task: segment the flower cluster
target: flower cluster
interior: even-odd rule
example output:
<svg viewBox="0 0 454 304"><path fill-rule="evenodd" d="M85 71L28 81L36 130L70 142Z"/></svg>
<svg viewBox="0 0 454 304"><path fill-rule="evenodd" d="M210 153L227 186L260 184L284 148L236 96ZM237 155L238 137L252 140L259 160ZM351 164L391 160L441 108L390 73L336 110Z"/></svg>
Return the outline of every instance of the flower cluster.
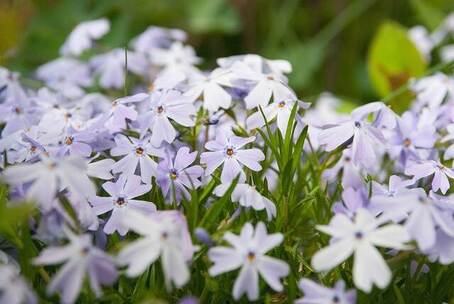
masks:
<svg viewBox="0 0 454 304"><path fill-rule="evenodd" d="M398 115L381 100L360 106L347 115L335 110L341 100L326 94L321 95L314 107L300 100L290 87L286 76L293 69L286 60L272 60L251 54L217 59L217 68L204 72L197 67L202 60L186 42L186 33L180 30L151 27L132 41L128 48L99 53L95 42L109 32L110 24L107 18L80 23L70 34L60 50L61 57L39 67L34 75L41 84L39 88L24 87L20 74L0 68L1 177L9 187L9 209L18 206L24 201L32 202L38 211L30 215L29 242L36 253L31 262L47 282L47 297L58 292L61 303L74 303L81 297L101 298L106 291L129 301L138 300L140 288L172 291L181 289L181 295L196 295L202 303L210 293L239 300L244 296L250 301L263 300L266 293L274 297L285 296L298 280L303 297L296 303L356 303L356 290L346 290L346 283L368 294L375 286L384 290L394 278L388 261L410 258L409 252L424 258L413 260L419 273L427 260L445 265L454 262L454 205L450 183L454 176L451 161L454 157L454 77L440 72L412 81L409 87L415 97L410 109ZM37 303L38 296L20 274L21 266L5 253L0 264L0 303ZM418 27L408 33L428 58L433 47L453 32L452 16L431 36ZM319 280L334 267L350 274L326 281L336 287L326 287L307 278L320 272ZM315 246L309 246L300 233L307 214L311 214L312 235L316 237ZM443 49L443 60L452 61L452 45ZM314 229L331 236L329 243ZM128 76L139 80L131 86ZM87 50L96 54L87 59Z"/></svg>

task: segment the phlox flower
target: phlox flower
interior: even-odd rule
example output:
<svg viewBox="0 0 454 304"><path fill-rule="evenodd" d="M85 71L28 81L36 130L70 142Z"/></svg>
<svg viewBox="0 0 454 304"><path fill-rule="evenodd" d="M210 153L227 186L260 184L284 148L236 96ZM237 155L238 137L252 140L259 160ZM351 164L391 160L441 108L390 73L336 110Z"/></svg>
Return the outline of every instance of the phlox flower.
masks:
<svg viewBox="0 0 454 304"><path fill-rule="evenodd" d="M67 38L60 50L60 53L65 56L70 55L78 56L82 54L82 52L92 47L93 40L99 39L107 33L110 29L110 23L108 19L102 18L100 19L87 21L79 23L73 30Z"/></svg>
<svg viewBox="0 0 454 304"><path fill-rule="evenodd" d="M312 257L312 265L316 271L327 271L337 266L354 254L353 271L353 280L357 288L368 293L371 291L374 284L381 288L385 288L389 283L391 279L391 272L386 263L375 246L397 249L410 249L404 243L409 241L410 237L404 227L396 224L389 224L381 227L382 221L374 217L370 212L365 209L359 209L356 214L355 218L352 220L343 214L338 214L333 217L328 225L317 226L319 230L332 236L331 244L319 251Z"/></svg>
<svg viewBox="0 0 454 304"><path fill-rule="evenodd" d="M364 179L362 175L363 170L352 161L352 152L351 148L346 148L342 153L341 157L337 163L332 167L323 171L322 177L329 182L335 182L340 172L342 172L341 183L344 188L348 188L350 187L356 189L362 187L364 183Z"/></svg>
<svg viewBox="0 0 454 304"><path fill-rule="evenodd" d="M422 78L414 82L411 88L416 93L418 101L421 107L424 106L428 106L431 108L436 108L440 106L445 98L447 96L454 97L454 80L450 77L442 73L436 73L436 74Z"/></svg>
<svg viewBox="0 0 454 304"><path fill-rule="evenodd" d="M350 218L354 218L357 211L361 208L367 208L369 203L367 195L363 187L357 189L351 188L345 188L342 193L342 202L336 202L332 208L335 214L341 213L346 215Z"/></svg>
<svg viewBox="0 0 454 304"><path fill-rule="evenodd" d="M304 293L304 297L295 301L296 304L356 304L356 292L354 289L350 290L345 290L345 282L341 280L336 283L334 288L329 288L322 285L316 283L308 279L301 279L298 285L300 290Z"/></svg>
<svg viewBox="0 0 454 304"><path fill-rule="evenodd" d="M190 166L195 160L197 156L197 152L192 152L191 154L189 147L181 147L177 152L173 160L168 156L163 159L159 164L157 168L157 182L160 187L164 197L171 197L179 202L183 196L188 201L190 198L190 194L187 189L197 189L201 184L199 178L203 175L203 171L202 167L198 165ZM177 197L173 197L174 194Z"/></svg>
<svg viewBox="0 0 454 304"><path fill-rule="evenodd" d="M187 127L191 127L195 124L192 118L195 114L196 110L190 99L176 90L160 90L151 93L147 111L139 119L140 127L143 132L149 129L152 131L150 140L153 145L160 146L163 142L172 143L177 135L175 128L171 125L170 118L178 124Z"/></svg>
<svg viewBox="0 0 454 304"><path fill-rule="evenodd" d="M87 176L87 164L84 159L74 156L69 156L57 158L43 156L39 162L33 163L25 163L12 166L7 168L4 172L4 178L10 184L16 186L26 183L32 183L27 190L27 198L31 200L35 200L41 204L45 205L50 203L56 195L58 191L62 190L66 188L70 191L78 194L84 197L88 197L95 194L95 188L93 184Z"/></svg>
<svg viewBox="0 0 454 304"><path fill-rule="evenodd" d="M138 167L140 170L140 175L144 183L151 183L152 176L156 176L157 162L150 157L153 156L163 156L163 153L149 142L149 138L139 139L131 137L128 137L122 134L115 135L116 146L110 150L111 156L124 156L123 158L115 163L112 168L113 173L123 173L127 178L134 175Z"/></svg>
<svg viewBox="0 0 454 304"><path fill-rule="evenodd" d="M409 164L405 170L405 175L412 176L415 181L419 180L419 179L433 175L431 186L433 191L440 190L444 194L448 191L450 187L449 178L454 178L454 170L445 166L439 162L432 160L423 160L415 163Z"/></svg>
<svg viewBox="0 0 454 304"><path fill-rule="evenodd" d="M11 304L33 304L38 303L36 296L32 290L29 285L20 275L19 270L16 265L12 264L4 264L0 263L0 303Z"/></svg>
<svg viewBox="0 0 454 304"><path fill-rule="evenodd" d="M70 242L66 245L58 247L50 247L43 250L38 257L32 262L36 265L54 265L64 263L52 280L48 286L47 290L50 295L58 291L61 293L61 303L75 303L80 292L85 276L88 277L90 288L98 298L102 293L100 285L111 285L117 280L118 274L113 259L92 244L91 236L87 234L78 236L66 229L67 236Z"/></svg>
<svg viewBox="0 0 454 304"><path fill-rule="evenodd" d="M255 187L245 183L240 182L236 186L231 195L232 202L238 202L242 206L246 208L250 207L258 211L265 210L269 221L276 216L276 207L274 203L270 200L258 192ZM219 197L223 196L230 186L230 183L226 183L217 186L214 190L214 194Z"/></svg>
<svg viewBox="0 0 454 304"><path fill-rule="evenodd" d="M117 259L120 264L127 266L126 275L130 277L135 277L141 274L160 257L165 279L166 286L169 290L173 282L178 287L185 285L188 281L190 277L189 267L186 263L191 260L193 253L195 249L192 245L187 229L187 225L184 217L180 214L175 215L175 211L170 211L156 212L154 217L148 217L139 212L130 211L128 218L124 218L122 224L131 230L141 235L142 237L126 246L119 254Z"/></svg>
<svg viewBox="0 0 454 304"><path fill-rule="evenodd" d="M223 273L232 271L238 268L241 268L239 275L235 281L232 293L235 300L239 300L244 293L246 293L249 301L254 301L259 299L259 274L272 289L278 292L283 291L283 286L280 280L289 274L289 266L285 262L265 255L268 251L277 246L283 241L283 235L279 233L268 234L265 225L260 221L255 228L249 222L244 225L239 236L228 232L224 236L224 240L228 242L232 247L228 247L220 246L211 248L208 253L208 257L214 264L209 270L210 276L216 276Z"/></svg>
<svg viewBox="0 0 454 304"><path fill-rule="evenodd" d="M105 126L111 133L115 133L120 132L127 129L127 123L136 120L138 116L138 114L135 108L132 104L140 102L147 98L148 95L144 93L140 93L132 96L123 97L116 100L112 103L111 108L105 115L106 117Z"/></svg>
<svg viewBox="0 0 454 304"><path fill-rule="evenodd" d="M243 181L245 176L242 166L243 165L254 171L260 171L262 168L259 162L265 159L263 152L256 148L248 149L241 149L247 144L255 141L255 136L245 138L233 135L228 136L223 132L219 132L217 135L215 140L207 142L204 147L210 152L205 152L201 154L201 163L207 166L205 173L207 175L212 174L219 166L223 165L223 169L221 175L221 183L230 183L237 175L241 174Z"/></svg>
<svg viewBox="0 0 454 304"><path fill-rule="evenodd" d="M121 175L116 182L107 182L102 185L102 187L111 197L104 197L96 196L89 198L89 202L90 202L96 215L100 215L112 211L111 215L105 224L103 230L107 234L111 234L117 231L122 236L126 234L129 229L121 224L125 218L128 218L128 212L131 210L135 210L147 214L156 211L156 207L153 203L146 201L133 199L135 198L149 192L151 189L151 184L142 184L140 176L132 175L127 177L123 175Z"/></svg>
<svg viewBox="0 0 454 304"><path fill-rule="evenodd" d="M170 47L173 41L186 41L186 34L184 31L177 29L170 29L154 26L149 26L146 30L133 40L131 44L132 48L138 52L149 54L152 54L153 50L157 48L166 48Z"/></svg>

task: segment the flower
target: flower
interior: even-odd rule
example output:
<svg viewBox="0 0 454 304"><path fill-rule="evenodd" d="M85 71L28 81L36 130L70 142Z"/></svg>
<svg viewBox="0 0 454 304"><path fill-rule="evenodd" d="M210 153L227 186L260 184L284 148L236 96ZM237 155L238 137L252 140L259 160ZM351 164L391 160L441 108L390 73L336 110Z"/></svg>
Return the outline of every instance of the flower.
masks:
<svg viewBox="0 0 454 304"><path fill-rule="evenodd" d="M26 281L20 276L19 269L13 264L4 264L0 263L0 303L9 304L33 304L38 303L36 296Z"/></svg>
<svg viewBox="0 0 454 304"><path fill-rule="evenodd" d="M174 40L181 41L186 40L186 34L184 31L177 29L170 29L154 26L149 26L144 32L134 39L131 44L134 50L143 53L153 53L153 50L157 48L166 48L170 46Z"/></svg>
<svg viewBox="0 0 454 304"><path fill-rule="evenodd" d="M119 253L117 259L120 264L127 266L126 275L130 277L136 277L142 273L153 263L160 257L162 266L164 272L166 287L170 289L172 282L178 287L181 287L188 282L190 275L188 267L186 263L191 260L193 253L195 249L192 245L184 218L179 212L171 211L166 211L156 212L154 217L148 217L138 212L130 211L128 218L124 218L122 222L123 225L141 235L142 237L128 245Z"/></svg>
<svg viewBox="0 0 454 304"><path fill-rule="evenodd" d="M107 182L102 185L103 188L111 197L102 197L96 196L89 198L89 202L92 204L94 212L99 215L112 211L111 215L105 224L103 231L107 234L111 234L117 231L122 236L126 234L128 230L121 224L124 218L128 218L128 213L131 209L145 213L150 213L156 211L156 206L150 202L139 200L134 200L133 198L143 195L151 190L151 184L142 184L140 176L133 175L127 177L123 175L115 182Z"/></svg>
<svg viewBox="0 0 454 304"><path fill-rule="evenodd" d="M442 73L436 73L436 74L422 78L413 83L411 89L416 93L418 102L423 106L428 106L431 108L436 108L440 106L445 98L447 96L454 97L454 80L448 76Z"/></svg>
<svg viewBox="0 0 454 304"><path fill-rule="evenodd" d="M88 276L90 287L98 298L101 294L101 285L111 285L117 280L118 274L114 264L114 260L99 249L93 246L91 236L87 234L81 235L76 235L67 229L66 230L67 235L70 242L67 245L58 247L50 247L43 250L38 257L32 262L36 265L52 265L64 263L64 264L50 283L47 290L50 295L60 290L62 303L73 303L76 301L86 275Z"/></svg>
<svg viewBox="0 0 454 304"><path fill-rule="evenodd" d="M274 99L273 103L263 108L263 115L260 110L254 113L247 118L246 124L249 130L262 127L266 124L263 116L265 116L267 122L271 122L276 117L277 125L284 138L288 126L291 113L294 106L297 102L299 108L307 109L310 105L301 101L295 100L280 100Z"/></svg>
<svg viewBox="0 0 454 304"><path fill-rule="evenodd" d="M61 48L59 52L63 55L72 55L77 56L81 55L84 50L91 48L92 44L92 41L100 38L106 34L110 29L110 24L108 20L104 18L100 19L92 20L79 23L73 30L68 37Z"/></svg>
<svg viewBox="0 0 454 304"><path fill-rule="evenodd" d="M341 213L346 215L351 218L353 218L357 211L361 208L367 208L368 202L367 195L362 187L356 190L353 188L345 188L342 193L342 202L337 202L333 205L333 209L334 213Z"/></svg>
<svg viewBox="0 0 454 304"><path fill-rule="evenodd" d="M179 124L187 127L191 127L195 124L191 117L195 115L196 111L194 106L189 98L183 95L178 90L163 90L154 92L150 95L149 110L140 117L139 120L141 127L142 133L148 129L152 131L150 142L156 146L160 146L162 142L172 143L176 136L176 131L169 119L173 120Z"/></svg>
<svg viewBox="0 0 454 304"><path fill-rule="evenodd" d="M276 207L273 202L259 193L256 188L246 183L238 183L235 188L231 195L232 202L238 202L242 206L247 208L251 207L255 210L259 211L262 210L266 210L267 216L269 221L276 216ZM226 183L217 186L214 190L214 194L219 197L223 196L230 186L230 183Z"/></svg>
<svg viewBox="0 0 454 304"><path fill-rule="evenodd" d="M341 280L337 282L334 288L328 288L322 285L316 283L308 279L301 279L298 285L300 289L304 294L303 298L296 300L296 304L356 304L356 292L354 289L345 291L345 282Z"/></svg>
<svg viewBox="0 0 454 304"><path fill-rule="evenodd" d="M425 161L421 161L417 163L409 164L406 169L405 172L406 175L412 176L415 181L428 176L433 175L432 184L432 190L435 191L440 190L444 195L451 186L447 177L454 178L454 172L452 169L448 168L439 162L431 160L427 160Z"/></svg>
<svg viewBox="0 0 454 304"><path fill-rule="evenodd" d="M27 190L27 198L38 202L44 205L50 204L56 195L58 191L62 190L66 188L70 191L78 194L84 197L89 197L95 194L95 188L93 184L87 176L87 164L84 159L74 156L68 156L57 158L43 156L40 161L32 164L24 163L12 166L7 168L4 173L5 180L10 184L15 186L31 182L30 186Z"/></svg>
<svg viewBox="0 0 454 304"><path fill-rule="evenodd" d="M232 294L235 300L239 300L244 293L247 293L248 301L254 301L258 299L259 295L259 274L272 289L279 292L283 290L283 286L280 280L289 274L289 266L283 261L265 255L268 251L277 246L283 241L283 235L279 233L268 234L265 225L260 221L255 228L248 222L244 225L239 236L233 234L228 231L224 236L224 240L228 242L232 247L214 247L209 249L208 257L214 264L209 270L210 276L216 276L220 274L234 270L241 267L240 273L235 281Z"/></svg>
<svg viewBox="0 0 454 304"><path fill-rule="evenodd" d="M152 176L156 176L156 171L157 163L150 156L163 156L162 152L158 149L152 146L148 138L138 139L132 137L128 137L122 134L118 134L115 138L116 146L110 150L111 156L121 156L125 155L123 158L115 163L112 168L113 173L123 173L128 178L134 175L138 167L140 168L140 175L144 183L151 183Z"/></svg>
<svg viewBox="0 0 454 304"><path fill-rule="evenodd" d="M157 181L165 198L170 194L175 195L174 199L178 201L183 197L188 200L190 199L190 194L187 189L197 189L201 184L199 179L203 173L202 167L197 165L193 166L190 166L195 160L197 156L197 152L190 153L190 149L187 147L181 147L177 152L173 161L170 157L163 158L165 159L159 163L157 170Z"/></svg>
<svg viewBox="0 0 454 304"><path fill-rule="evenodd" d="M327 271L335 267L344 261L354 253L353 272L353 280L357 288L369 293L374 283L380 288L385 288L389 283L391 279L391 273L386 263L375 246L385 247L395 249L408 249L411 248L403 244L411 239L403 226L395 224L389 224L381 227L382 221L372 216L368 210L360 208L357 212L353 221L343 214L337 214L333 217L328 225L317 226L319 230L333 237L329 246L318 251L312 258L312 265L316 271Z"/></svg>
<svg viewBox="0 0 454 304"><path fill-rule="evenodd" d="M265 159L263 152L256 148L248 149L241 149L247 144L255 141L255 136L245 138L233 135L228 136L223 132L219 132L217 135L215 140L209 141L205 144L205 148L210 151L201 154L201 163L207 166L205 173L207 175L212 174L217 168L223 164L223 169L221 175L221 183L229 183L239 174L241 174L241 179L244 179L245 175L241 165L243 165L254 171L260 171L262 168L259 162Z"/></svg>

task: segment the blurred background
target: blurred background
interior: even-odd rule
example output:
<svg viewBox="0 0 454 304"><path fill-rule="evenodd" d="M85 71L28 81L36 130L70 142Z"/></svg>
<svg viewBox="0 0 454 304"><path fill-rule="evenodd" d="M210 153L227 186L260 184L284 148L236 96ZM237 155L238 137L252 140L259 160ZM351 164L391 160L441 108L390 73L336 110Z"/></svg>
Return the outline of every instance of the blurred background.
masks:
<svg viewBox="0 0 454 304"><path fill-rule="evenodd" d="M427 61L421 56L414 54L414 47L405 45L402 36L409 27L422 24L431 32L454 8L454 0L262 0L34 0L0 0L0 64L28 75L38 66L58 56L58 50L68 34L80 21L107 16L112 23L112 30L99 42L102 47L123 47L134 37L151 25L184 29L189 35L189 42L205 60L202 68L213 68L216 58L235 54L256 53L273 59L284 58L291 61L294 70L290 77L291 84L303 99L328 91L352 101L363 102L380 98L407 81L409 77L421 75L427 68ZM371 76L371 64L380 60L384 52L387 57L385 61L386 69L379 67L384 74L374 80ZM406 66L393 67L389 56L406 60Z"/></svg>

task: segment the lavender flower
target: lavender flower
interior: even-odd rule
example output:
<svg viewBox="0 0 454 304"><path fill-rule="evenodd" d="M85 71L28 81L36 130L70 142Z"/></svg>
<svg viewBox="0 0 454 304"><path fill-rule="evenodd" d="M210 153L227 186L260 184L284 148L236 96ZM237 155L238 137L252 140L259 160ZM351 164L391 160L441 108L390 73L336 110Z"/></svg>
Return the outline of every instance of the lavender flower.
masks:
<svg viewBox="0 0 454 304"><path fill-rule="evenodd" d="M294 303L298 304L356 304L356 291L352 289L353 290L345 290L345 282L341 280L337 282L334 288L328 288L322 285L316 283L308 279L301 279L299 286L300 290L304 293L304 297L300 299Z"/></svg>
<svg viewBox="0 0 454 304"><path fill-rule="evenodd" d="M229 232L224 235L224 239L233 247L214 247L209 250L208 255L210 259L214 264L209 270L210 276L216 276L220 274L234 270L241 267L240 273L235 281L232 293L235 300L239 300L244 293L246 293L249 301L254 301L258 299L259 295L259 273L272 289L279 292L283 290L283 286L280 280L289 274L289 266L283 261L265 255L268 251L277 246L283 241L283 234L277 233L268 235L265 225L260 221L254 229L250 223L246 223L243 227L239 236L233 234Z"/></svg>
<svg viewBox="0 0 454 304"><path fill-rule="evenodd" d="M221 183L230 183L234 178L240 174L242 179L244 180L245 175L241 165L243 165L254 171L258 171L262 169L259 162L265 159L263 152L256 148L248 149L241 149L247 144L255 141L255 136L244 138L232 135L228 137L225 133L221 132L217 134L215 141L210 141L205 144L205 148L211 152L201 153L201 163L207 166L205 173L207 175L212 174L217 168L223 164L223 169L221 175Z"/></svg>
<svg viewBox="0 0 454 304"><path fill-rule="evenodd" d="M4 265L0 263L0 303L11 304L33 304L38 303L36 296L28 284L20 275L19 270L17 267L18 266L6 264Z"/></svg>
<svg viewBox="0 0 454 304"><path fill-rule="evenodd" d="M128 229L120 223L124 222L128 217L128 212L131 210L135 210L147 214L156 211L156 207L153 203L145 201L132 199L134 198L143 195L151 190L151 184L142 184L140 176L133 175L127 177L123 175L115 182L107 182L102 185L103 188L111 197L103 197L95 196L89 199L95 213L99 215L112 211L111 215L105 224L103 231L107 234L111 234L117 231L122 236L126 234Z"/></svg>
<svg viewBox="0 0 454 304"><path fill-rule="evenodd" d="M449 178L454 178L454 171L440 163L432 160L427 160L425 161L421 161L417 163L409 164L405 171L406 175L412 176L415 181L420 179L426 177L433 175L432 184L432 190L435 191L440 190L444 195L450 187Z"/></svg>

